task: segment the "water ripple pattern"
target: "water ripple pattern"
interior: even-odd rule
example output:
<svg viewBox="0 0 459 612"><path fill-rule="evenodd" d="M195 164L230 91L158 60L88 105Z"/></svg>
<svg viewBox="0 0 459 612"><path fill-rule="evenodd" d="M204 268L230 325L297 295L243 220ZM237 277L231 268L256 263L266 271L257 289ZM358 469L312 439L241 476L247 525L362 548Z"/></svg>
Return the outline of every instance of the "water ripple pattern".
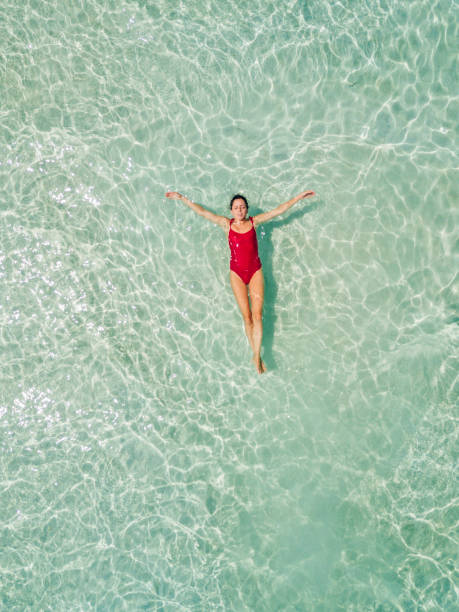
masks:
<svg viewBox="0 0 459 612"><path fill-rule="evenodd" d="M458 326L457 241L458 165L458 0L362 0L358 2L327 0L187 0L88 0L77 2L0 0L0 543L0 609L14 611L140 610L177 611L453 611L458 607L457 356ZM254 214L273 207L307 188L319 194L257 230L266 282L264 352L268 374L256 375L228 279L229 253L224 233L163 193L175 189L222 215L233 193L244 192Z"/></svg>

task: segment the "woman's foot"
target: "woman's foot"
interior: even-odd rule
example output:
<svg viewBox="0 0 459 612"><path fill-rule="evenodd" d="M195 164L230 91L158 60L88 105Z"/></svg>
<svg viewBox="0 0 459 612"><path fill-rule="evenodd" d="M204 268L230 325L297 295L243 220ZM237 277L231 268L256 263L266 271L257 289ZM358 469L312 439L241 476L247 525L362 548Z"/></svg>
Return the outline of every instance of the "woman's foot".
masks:
<svg viewBox="0 0 459 612"><path fill-rule="evenodd" d="M259 374L265 373L267 370L267 369L264 363L260 357L253 356L253 359L252 359Z"/></svg>

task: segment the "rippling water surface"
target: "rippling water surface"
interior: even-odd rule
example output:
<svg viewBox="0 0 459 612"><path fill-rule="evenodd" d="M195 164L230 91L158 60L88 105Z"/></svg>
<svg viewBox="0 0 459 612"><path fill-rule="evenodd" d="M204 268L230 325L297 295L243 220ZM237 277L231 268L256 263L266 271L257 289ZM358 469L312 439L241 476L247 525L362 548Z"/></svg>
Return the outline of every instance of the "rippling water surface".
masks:
<svg viewBox="0 0 459 612"><path fill-rule="evenodd" d="M457 247L455 230L458 196L458 4L455 0L267 1L89 1L74 3L28 0L17 4L0 0L0 359L0 608L7 610L79 610L440 611L457 609L457 322ZM264 356L270 373L256 375L228 279L228 250L224 233L163 193L174 188L222 215L233 192L243 191L254 213L267 210L309 187L319 195L258 230L266 284Z"/></svg>

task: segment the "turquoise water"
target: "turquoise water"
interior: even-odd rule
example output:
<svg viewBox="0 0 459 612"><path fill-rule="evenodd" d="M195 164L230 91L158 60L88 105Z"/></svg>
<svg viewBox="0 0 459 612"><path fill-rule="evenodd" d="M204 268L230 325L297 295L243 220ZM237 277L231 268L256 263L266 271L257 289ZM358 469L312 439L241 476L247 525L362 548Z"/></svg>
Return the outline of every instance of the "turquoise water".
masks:
<svg viewBox="0 0 459 612"><path fill-rule="evenodd" d="M320 611L451 611L458 607L457 322L458 82L459 3L449 0L283 1L95 2L28 1L14 4L0 0L0 361L0 608L5 610ZM171 188L223 215L234 192L243 191L254 213L269 209L307 188L319 194L258 230L266 283L264 357L270 372L256 375L228 279L229 254L224 232L162 195Z"/></svg>

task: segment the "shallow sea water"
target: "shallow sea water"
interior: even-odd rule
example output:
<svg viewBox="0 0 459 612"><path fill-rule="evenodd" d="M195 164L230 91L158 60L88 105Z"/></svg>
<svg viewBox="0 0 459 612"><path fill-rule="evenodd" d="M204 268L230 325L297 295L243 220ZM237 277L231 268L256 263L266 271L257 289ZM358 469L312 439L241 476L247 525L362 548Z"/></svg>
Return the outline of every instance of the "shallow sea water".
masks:
<svg viewBox="0 0 459 612"><path fill-rule="evenodd" d="M438 611L458 609L457 338L458 69L458 3L454 0L281 1L89 1L74 3L0 0L0 358L0 608L5 610ZM270 372L256 376L228 279L228 250L224 233L162 194L174 188L222 215L233 192L243 191L255 213L269 209L307 188L319 194L257 230L266 281L264 356Z"/></svg>

